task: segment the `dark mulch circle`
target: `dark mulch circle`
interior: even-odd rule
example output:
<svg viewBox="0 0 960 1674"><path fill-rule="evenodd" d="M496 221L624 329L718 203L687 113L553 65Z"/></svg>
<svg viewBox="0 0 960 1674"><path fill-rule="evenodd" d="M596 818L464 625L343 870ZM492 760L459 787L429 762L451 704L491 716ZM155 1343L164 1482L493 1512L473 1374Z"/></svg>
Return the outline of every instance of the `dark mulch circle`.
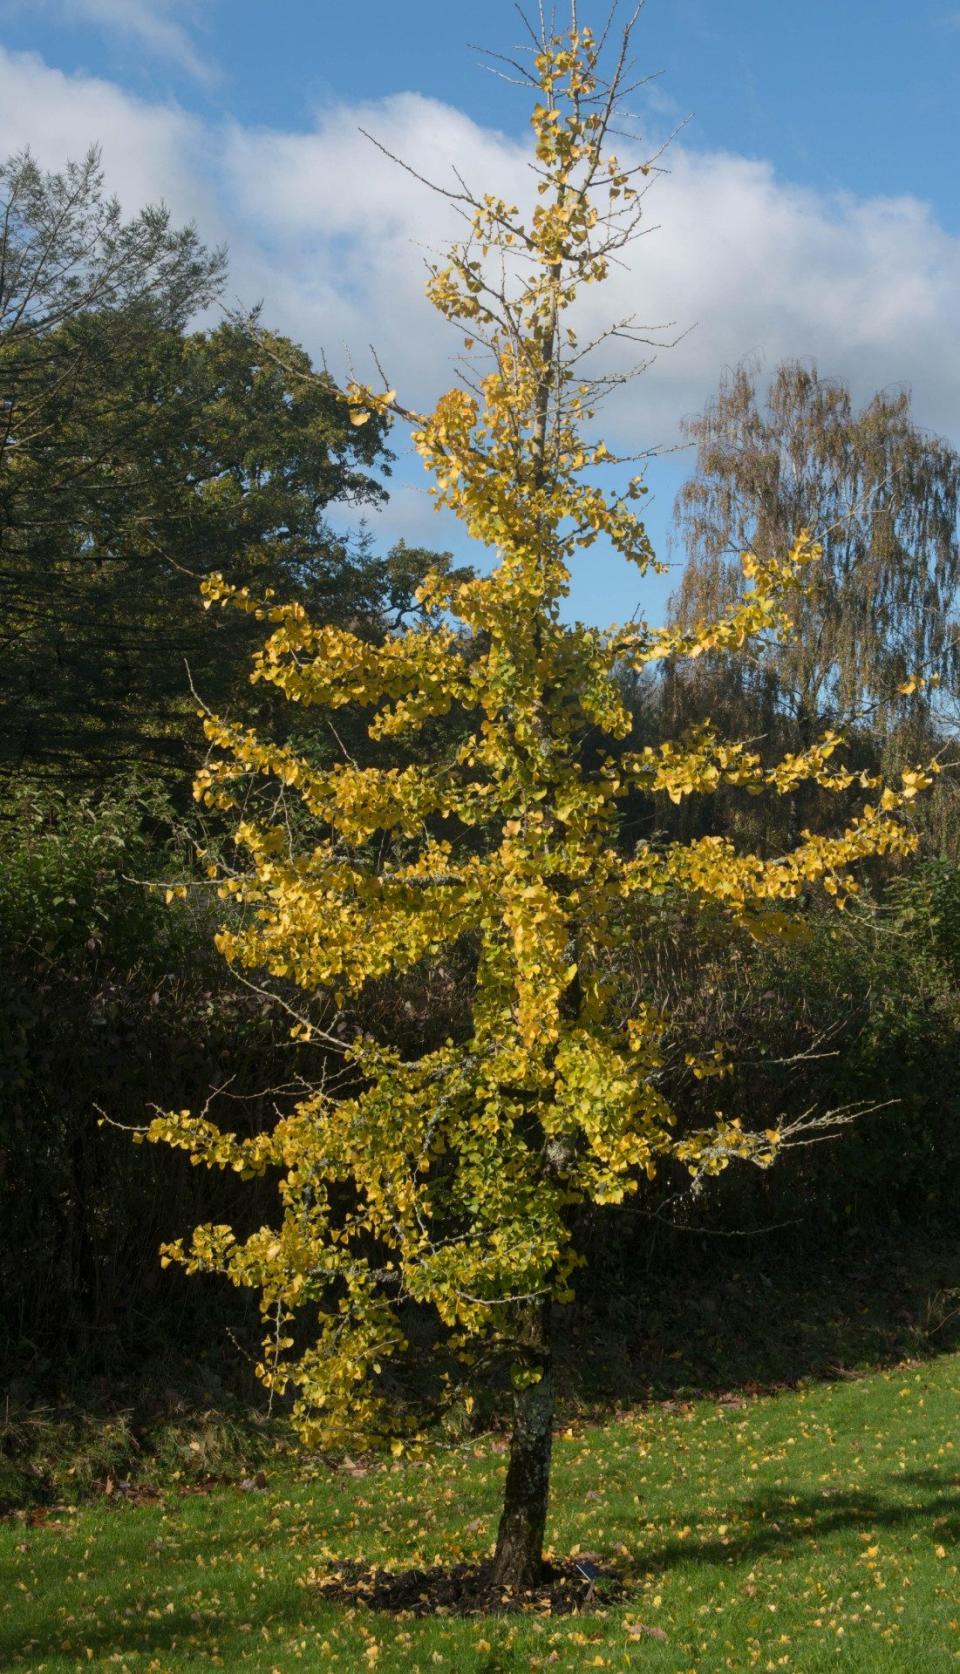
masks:
<svg viewBox="0 0 960 1674"><path fill-rule="evenodd" d="M625 1592L623 1580L613 1571L600 1569L591 1561L572 1558L545 1565L541 1584L526 1592L504 1592L493 1584L492 1561L393 1573L355 1563L343 1565L314 1581L324 1598L353 1606L362 1605L375 1610L419 1616L435 1615L468 1616L523 1612L553 1616L596 1610L621 1601Z"/></svg>

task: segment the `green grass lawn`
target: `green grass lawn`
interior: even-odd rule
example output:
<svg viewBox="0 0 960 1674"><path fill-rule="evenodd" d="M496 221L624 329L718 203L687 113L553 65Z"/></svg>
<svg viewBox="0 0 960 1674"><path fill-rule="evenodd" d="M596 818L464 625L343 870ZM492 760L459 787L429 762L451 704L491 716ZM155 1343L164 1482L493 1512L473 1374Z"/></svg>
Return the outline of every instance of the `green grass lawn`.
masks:
<svg viewBox="0 0 960 1674"><path fill-rule="evenodd" d="M493 1539L503 1460L493 1438L470 1443L427 1466L411 1464L299 1480L285 1464L260 1492L169 1493L157 1503L52 1509L35 1525L21 1516L0 1525L0 1667L52 1671L96 1667L132 1670L297 1669L474 1674L533 1669L766 1670L942 1670L960 1663L960 1355L764 1399L645 1410L558 1437L550 1538L557 1555L578 1549L620 1562L632 1579L628 1603L587 1617L400 1620L320 1602L310 1580L334 1560L360 1559L395 1568L481 1556Z"/></svg>

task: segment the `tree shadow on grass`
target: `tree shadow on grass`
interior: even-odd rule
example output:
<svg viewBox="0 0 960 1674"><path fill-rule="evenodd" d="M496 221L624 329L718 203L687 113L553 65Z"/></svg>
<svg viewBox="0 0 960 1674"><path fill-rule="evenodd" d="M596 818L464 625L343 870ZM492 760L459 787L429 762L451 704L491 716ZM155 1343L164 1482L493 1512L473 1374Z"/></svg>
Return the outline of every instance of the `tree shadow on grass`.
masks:
<svg viewBox="0 0 960 1674"><path fill-rule="evenodd" d="M576 1562L570 1560L553 1568L542 1586L518 1597L500 1598L488 1584L489 1564L400 1573L368 1572L372 1597L364 1598L364 1586L345 1585L341 1570L331 1569L331 1593L318 1586L306 1590L293 1579L270 1586L262 1583L246 1605L222 1596L216 1613L184 1603L148 1615L149 1600L137 1612L122 1612L115 1600L104 1598L106 1582L91 1578L88 1598L98 1597L101 1612L96 1622L85 1621L78 1611L56 1621L39 1619L17 1634L12 1621L0 1627L0 1669L33 1669L65 1656L73 1657L78 1667L110 1657L120 1663L134 1656L166 1669L170 1656L217 1656L219 1665L229 1670L261 1653L264 1667L285 1650L284 1637L302 1637L303 1630L329 1631L361 1613L395 1618L400 1628L408 1627L412 1617L485 1619L516 1613L532 1616L588 1615L618 1602L625 1588L613 1571L598 1571L598 1581L585 1580ZM417 1587L436 1596L418 1604ZM269 1649L259 1632L269 1626ZM358 1639L356 1653L359 1668L363 1641Z"/></svg>
<svg viewBox="0 0 960 1674"><path fill-rule="evenodd" d="M933 1471L920 1471L888 1479L901 1494L912 1489L917 1493L911 1499L887 1498L882 1492L850 1491L794 1494L785 1489L764 1491L730 1503L726 1513L731 1532L722 1537L672 1539L642 1548L639 1538L632 1570L639 1572L664 1572L683 1563L705 1565L753 1562L768 1555L788 1556L793 1549L852 1530L878 1532L911 1532L916 1528L936 1526L936 1535L946 1541L960 1542L960 1490ZM694 1522L698 1508L690 1507L687 1512L676 1515Z"/></svg>
<svg viewBox="0 0 960 1674"><path fill-rule="evenodd" d="M262 1624L269 1624L272 1645L286 1628L292 1635L306 1616L303 1595L292 1581L272 1587L261 1582L246 1608L226 1597L216 1614L184 1599L168 1612L162 1604L151 1619L147 1612L155 1603L147 1598L128 1616L124 1607L130 1595L108 1596L108 1577L91 1578L83 1603L99 1601L97 1620L86 1620L79 1609L53 1621L54 1589L49 1589L46 1620L36 1620L19 1633L13 1619L0 1626L0 1669L33 1669L42 1664L72 1657L78 1667L112 1656L122 1663L128 1658L159 1659L157 1666L169 1667L168 1658L174 1653L185 1659L191 1652L208 1658L215 1647L223 1667L231 1670L266 1642L258 1637ZM58 1589L56 1603L66 1602Z"/></svg>
<svg viewBox="0 0 960 1674"><path fill-rule="evenodd" d="M233 1603L222 1566L216 1573L220 1608L181 1602L168 1612L146 1581L136 1614L123 1614L121 1606L137 1594L121 1593L107 1599L107 1577L91 1575L87 1596L101 1600L101 1617L94 1622L38 1619L16 1638L12 1621L0 1627L0 1667L30 1667L62 1656L65 1639L70 1641L79 1661L90 1652L94 1661L106 1655L161 1658L194 1650L209 1655L214 1644L225 1668L237 1665L254 1651L261 1626L269 1624L273 1645L284 1632L296 1633L315 1608L318 1628L323 1615L335 1621L341 1612L324 1602L321 1591L306 1595L293 1575L259 1583L249 1602ZM633 1563L617 1567L629 1593L631 1580L684 1565L728 1567L732 1564L751 1564L767 1556L782 1556L847 1532L908 1533L925 1526L945 1541L960 1542L960 1491L955 1482L929 1469L888 1477L890 1492L849 1491L800 1494L783 1489L758 1492L729 1505L729 1525L746 1525L724 1537L671 1539L647 1546L638 1532ZM143 1530L141 1540L129 1543L125 1575L150 1575L158 1561L149 1541L153 1530ZM198 1572L184 1565L182 1584L195 1584ZM697 1506L676 1514L696 1520ZM628 1525L618 1531L625 1542L631 1538ZM158 1610L152 1619L146 1613L151 1606Z"/></svg>

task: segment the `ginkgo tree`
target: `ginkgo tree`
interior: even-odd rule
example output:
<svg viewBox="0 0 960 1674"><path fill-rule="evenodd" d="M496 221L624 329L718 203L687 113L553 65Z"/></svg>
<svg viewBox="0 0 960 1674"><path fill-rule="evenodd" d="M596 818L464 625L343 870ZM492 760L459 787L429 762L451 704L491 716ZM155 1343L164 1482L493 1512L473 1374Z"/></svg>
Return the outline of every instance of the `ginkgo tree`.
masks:
<svg viewBox="0 0 960 1674"><path fill-rule="evenodd" d="M534 209L526 216L504 198L453 189L470 229L429 276L429 297L486 363L421 415L358 383L343 393L358 424L377 412L410 424L438 505L451 508L493 557L489 572L463 580L436 571L420 587L421 617L376 643L309 620L302 607L211 581L208 602L261 614L269 631L251 674L302 706L365 708L382 764L324 767L218 718L206 721L213 751L196 788L202 801L238 810L235 834L245 864L219 883L238 908L218 942L227 960L325 997L341 1018L342 1074L313 1088L268 1132L244 1138L188 1111L157 1116L146 1132L206 1165L279 1178L279 1223L239 1239L228 1226L203 1225L164 1256L260 1290L267 1331L260 1375L273 1389L295 1386L294 1418L307 1441L328 1448L422 1441L424 1416L395 1369L412 1346L422 1365L424 1397L467 1391L500 1356L512 1367L513 1428L492 1578L499 1588L528 1588L541 1574L554 1408L550 1307L571 1297L578 1207L618 1203L669 1161L701 1179L742 1158L767 1167L784 1142L778 1129L756 1133L732 1111L696 1132L679 1123L663 1092L662 1041L669 1022L651 1003L625 1002L617 960L667 890L727 911L732 925L778 927L799 895L818 884L843 902L859 859L911 849L905 806L929 776L919 769L894 789L863 780L868 800L831 835L805 831L789 853L741 853L725 838L623 849L617 811L638 789L678 800L729 785L782 795L806 780L837 793L858 788L832 734L777 762L702 725L683 743L631 750L621 671L715 651L743 654L758 637L786 630L789 602L818 553L803 532L780 559L744 557L745 590L720 619L681 628L596 628L566 619L571 567L604 541L644 574L655 561L635 503L641 484L605 492L597 468L618 460L591 432L598 400L620 377L592 363L571 322L580 288L599 283L638 230L649 163L622 162L609 148L612 120L628 87L631 20L613 47L575 22L568 34L540 34L515 70L532 83ZM452 1038L403 1051L364 1022L363 997L382 982L456 957L469 1002ZM247 813L242 784L265 774L304 805L306 841L290 821ZM429 761L407 747L432 723L446 753ZM711 1047L687 1059L695 1074L723 1074L723 1053ZM637 339L640 329L620 321L614 339ZM608 744L586 760L586 732Z"/></svg>

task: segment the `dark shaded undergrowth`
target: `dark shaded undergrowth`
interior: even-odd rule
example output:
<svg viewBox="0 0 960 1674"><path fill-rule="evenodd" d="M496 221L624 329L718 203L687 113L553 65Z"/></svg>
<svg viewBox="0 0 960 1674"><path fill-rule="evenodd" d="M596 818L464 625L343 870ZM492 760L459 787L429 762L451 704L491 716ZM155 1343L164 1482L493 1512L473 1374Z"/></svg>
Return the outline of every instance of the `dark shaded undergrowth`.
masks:
<svg viewBox="0 0 960 1674"><path fill-rule="evenodd" d="M754 1396L803 1385L815 1380L855 1379L869 1370L925 1360L960 1347L960 1243L939 1237L865 1249L852 1245L802 1265L770 1235L765 1242L767 1261L758 1261L754 1241L700 1237L698 1250L687 1252L685 1270L666 1283L652 1256L647 1271L635 1271L633 1288L559 1311L562 1414L601 1417L614 1410L647 1403L682 1405L697 1397L719 1397L732 1408ZM297 1445L281 1406L270 1412L234 1342L224 1336L221 1380L212 1365L156 1361L127 1383L78 1379L73 1398L43 1405L10 1399L0 1421L0 1510L115 1497L120 1500L247 1480L297 1454ZM499 1426L501 1413L481 1402L472 1416L452 1414L448 1438Z"/></svg>

